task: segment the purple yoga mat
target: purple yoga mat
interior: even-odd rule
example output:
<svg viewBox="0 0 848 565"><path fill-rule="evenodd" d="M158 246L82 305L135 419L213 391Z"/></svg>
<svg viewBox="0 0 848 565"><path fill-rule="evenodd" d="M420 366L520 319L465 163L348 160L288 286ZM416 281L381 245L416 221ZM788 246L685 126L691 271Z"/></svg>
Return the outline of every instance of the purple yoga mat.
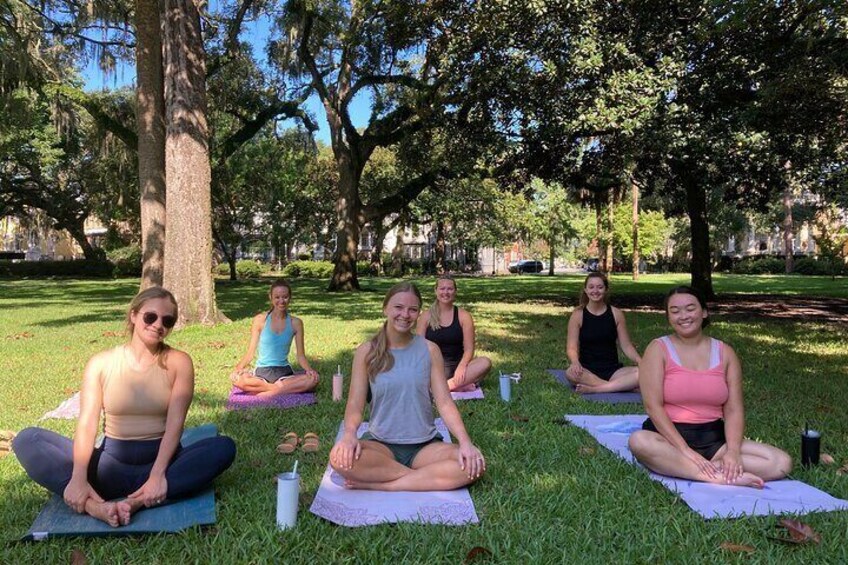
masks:
<svg viewBox="0 0 848 565"><path fill-rule="evenodd" d="M749 515L800 514L841 510L848 510L848 501L838 499L803 482L792 480L770 481L762 490L746 487L712 484L672 478L649 472L649 476L680 496L689 507L706 519L733 518ZM599 443L629 463L640 466L631 453L627 444L630 433L641 428L646 415L589 416L585 415L565 415L566 419L590 433Z"/></svg>
<svg viewBox="0 0 848 565"><path fill-rule="evenodd" d="M260 397L256 395L247 394L237 387L233 386L228 399L226 407L229 410L239 410L257 408L275 408L284 409L313 404L318 401L314 392L278 395L270 397Z"/></svg>
<svg viewBox="0 0 848 565"><path fill-rule="evenodd" d="M353 490L344 488L342 478L328 465L310 509L313 514L339 525L355 527L402 522L414 522L430 524L459 525L474 524L480 522L467 488L450 491L396 492ZM450 443L450 435L440 418L434 421L445 442ZM360 436L367 430L368 422L361 424L358 432ZM340 425L336 440L341 436L344 428Z"/></svg>
<svg viewBox="0 0 848 565"><path fill-rule="evenodd" d="M43 420L51 418L58 419L75 419L79 417L80 407L80 393L78 391L73 395L64 401L55 409L41 416L40 420Z"/></svg>
<svg viewBox="0 0 848 565"><path fill-rule="evenodd" d="M483 399L484 395L481 387L477 386L473 391L463 392L451 392L451 395L454 401L459 400L466 400Z"/></svg>
<svg viewBox="0 0 848 565"><path fill-rule="evenodd" d="M557 381L579 395L585 400L592 402L607 403L611 404L632 403L642 404L641 392L625 392L603 393L576 393L574 386L565 376L565 370L557 369L548 369L547 372L555 377Z"/></svg>

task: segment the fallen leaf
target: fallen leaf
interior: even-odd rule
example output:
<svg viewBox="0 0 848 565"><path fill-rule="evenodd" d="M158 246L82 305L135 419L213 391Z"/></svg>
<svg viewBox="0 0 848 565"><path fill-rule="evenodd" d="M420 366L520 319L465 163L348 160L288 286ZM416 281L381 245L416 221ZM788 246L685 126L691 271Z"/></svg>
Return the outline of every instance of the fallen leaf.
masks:
<svg viewBox="0 0 848 565"><path fill-rule="evenodd" d="M529 422L529 418L525 416L519 415L511 415L510 417L513 421L520 422Z"/></svg>
<svg viewBox="0 0 848 565"><path fill-rule="evenodd" d="M260 459L254 459L249 462L249 463L252 467L257 468L262 466L262 460Z"/></svg>
<svg viewBox="0 0 848 565"><path fill-rule="evenodd" d="M314 499L314 494L309 493L305 492L299 495L299 504L302 506L311 506Z"/></svg>
<svg viewBox="0 0 848 565"><path fill-rule="evenodd" d="M120 337L124 335L122 332L114 331L104 331L102 334L103 337Z"/></svg>
<svg viewBox="0 0 848 565"><path fill-rule="evenodd" d="M755 548L749 545L737 544L729 542L722 542L719 547L724 550L736 553L746 553L751 554L755 552Z"/></svg>
<svg viewBox="0 0 848 565"><path fill-rule="evenodd" d="M596 451L594 447L588 446L581 446L578 451L582 455L594 455Z"/></svg>
<svg viewBox="0 0 848 565"><path fill-rule="evenodd" d="M35 335L30 332L23 332L15 334L6 337L8 338L6 339L15 339L13 340L28 339L34 337L34 336Z"/></svg>
<svg viewBox="0 0 848 565"><path fill-rule="evenodd" d="M204 388L206 387L198 389L200 390L197 391L202 394L207 394L208 392L208 388Z"/></svg>
<svg viewBox="0 0 848 565"><path fill-rule="evenodd" d="M78 549L73 549L71 557L71 565L86 565L87 559L82 551Z"/></svg>
<svg viewBox="0 0 848 565"><path fill-rule="evenodd" d="M836 471L838 475L841 475L848 474L848 463L847 463L842 466Z"/></svg>
<svg viewBox="0 0 848 565"><path fill-rule="evenodd" d="M63 389L63 393L66 395L71 395L76 393L77 391L77 389L71 387L67 387Z"/></svg>
<svg viewBox="0 0 848 565"><path fill-rule="evenodd" d="M564 418L557 418L552 421L552 424L553 423L564 427L572 425L570 421Z"/></svg>
<svg viewBox="0 0 848 565"><path fill-rule="evenodd" d="M786 519L781 519L778 523L778 527L784 528L788 533L790 537L773 537L779 541L795 544L803 544L813 542L817 544L821 542L821 536L808 525L798 520Z"/></svg>
<svg viewBox="0 0 848 565"><path fill-rule="evenodd" d="M480 559L489 559L493 557L493 555L491 551L487 549L480 546L474 546L467 554L464 563L466 564L470 563L475 560Z"/></svg>
<svg viewBox="0 0 848 565"><path fill-rule="evenodd" d="M221 349L225 347L226 347L226 343L218 341L213 341L215 342L210 342L206 345L214 349Z"/></svg>
<svg viewBox="0 0 848 565"><path fill-rule="evenodd" d="M825 465L833 465L835 462L835 460L832 455L831 455L827 453L822 453L820 457L820 462Z"/></svg>

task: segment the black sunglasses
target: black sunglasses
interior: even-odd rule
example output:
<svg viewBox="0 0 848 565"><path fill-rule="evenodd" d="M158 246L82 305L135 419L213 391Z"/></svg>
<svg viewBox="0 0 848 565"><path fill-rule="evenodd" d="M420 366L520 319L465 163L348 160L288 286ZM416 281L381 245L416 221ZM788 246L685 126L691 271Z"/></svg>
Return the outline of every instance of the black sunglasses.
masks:
<svg viewBox="0 0 848 565"><path fill-rule="evenodd" d="M155 323L159 319L159 315L155 312L146 312L142 314L142 318L143 322L147 325L151 325ZM168 329L173 328L177 321L175 316L171 315L165 315L161 317L162 322L162 326Z"/></svg>

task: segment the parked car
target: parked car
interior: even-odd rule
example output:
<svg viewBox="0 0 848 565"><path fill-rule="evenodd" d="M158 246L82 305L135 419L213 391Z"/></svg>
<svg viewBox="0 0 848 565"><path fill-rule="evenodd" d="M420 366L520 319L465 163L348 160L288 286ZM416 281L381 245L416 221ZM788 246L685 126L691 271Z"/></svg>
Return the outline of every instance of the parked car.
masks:
<svg viewBox="0 0 848 565"><path fill-rule="evenodd" d="M516 273L520 274L525 273L538 273L544 271L544 266L542 262L534 260L521 260L514 264L510 264L509 269L510 273Z"/></svg>

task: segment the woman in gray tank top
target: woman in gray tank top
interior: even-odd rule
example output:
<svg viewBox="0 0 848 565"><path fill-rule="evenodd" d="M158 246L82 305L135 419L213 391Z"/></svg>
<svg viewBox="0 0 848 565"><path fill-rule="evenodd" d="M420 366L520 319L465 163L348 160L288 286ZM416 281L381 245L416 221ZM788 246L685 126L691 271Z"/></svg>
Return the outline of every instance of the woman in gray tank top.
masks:
<svg viewBox="0 0 848 565"><path fill-rule="evenodd" d="M386 319L380 331L370 340L357 348L354 359L349 395L345 414L343 435L330 452L330 465L344 477L348 488L382 490L423 491L456 489L476 481L485 471L485 458L470 439L448 389L441 353L436 345L415 334L416 324L421 308L421 295L413 283L401 282L390 289L382 304ZM448 428L457 440L457 444L443 443L434 425L433 402ZM369 387L372 393L369 429L361 438L357 437Z"/></svg>

